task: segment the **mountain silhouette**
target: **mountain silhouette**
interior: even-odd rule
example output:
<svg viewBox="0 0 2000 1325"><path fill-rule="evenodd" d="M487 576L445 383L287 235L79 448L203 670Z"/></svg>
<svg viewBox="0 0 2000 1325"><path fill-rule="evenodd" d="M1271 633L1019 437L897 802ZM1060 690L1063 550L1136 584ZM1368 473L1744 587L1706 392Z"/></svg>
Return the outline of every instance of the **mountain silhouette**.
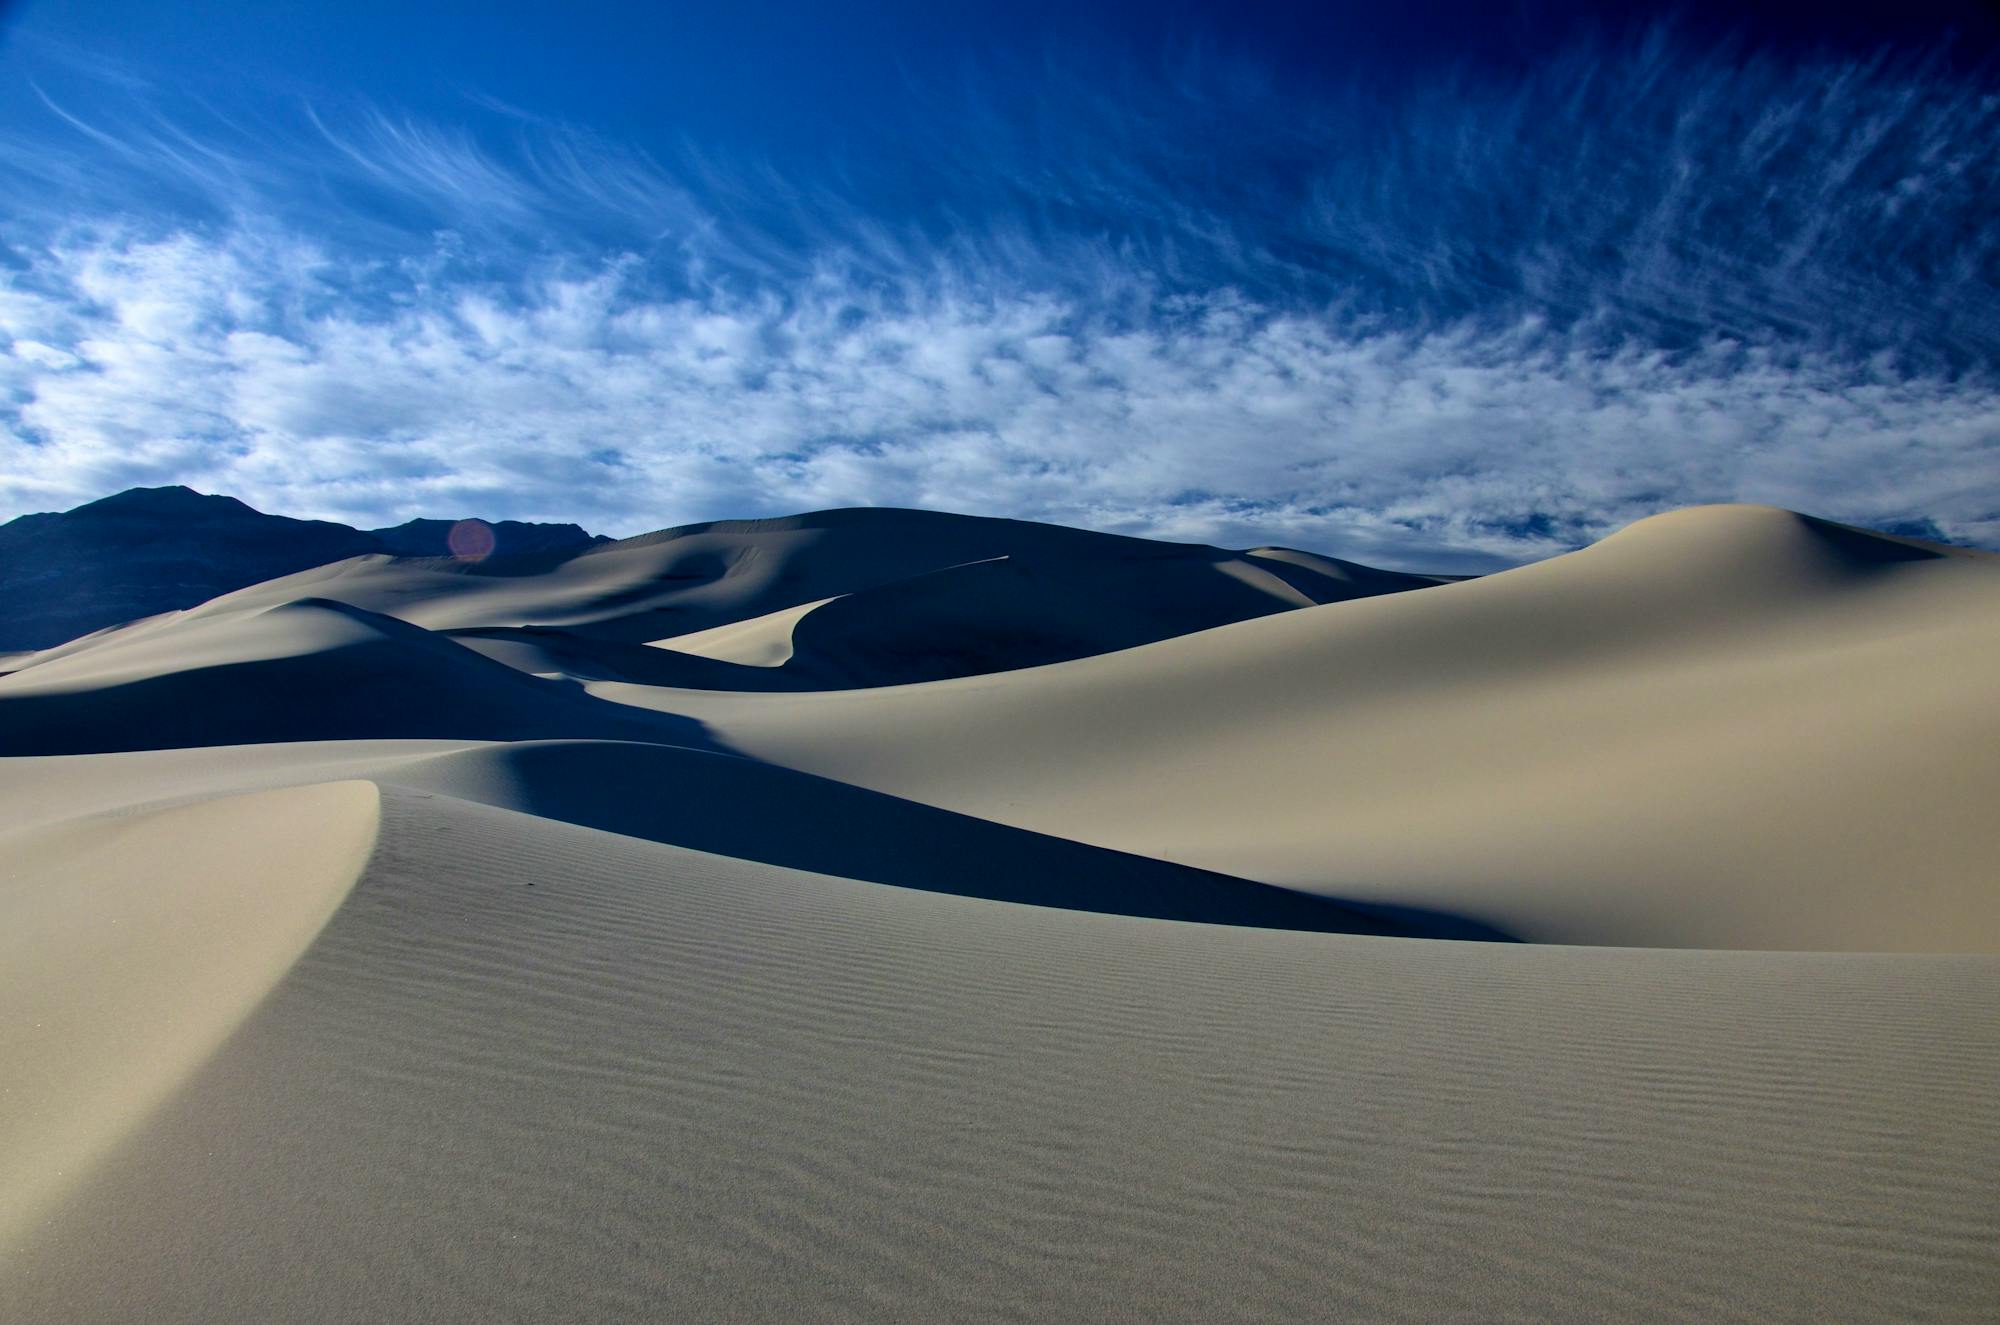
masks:
<svg viewBox="0 0 2000 1325"><path fill-rule="evenodd" d="M121 622L190 607L245 586L358 555L450 556L448 534L457 522L424 518L386 529L361 530L339 523L268 515L232 497L204 494L178 485L131 489L63 512L25 515L0 526L0 651L40 650ZM604 540L572 524L490 523L494 556L578 549Z"/></svg>

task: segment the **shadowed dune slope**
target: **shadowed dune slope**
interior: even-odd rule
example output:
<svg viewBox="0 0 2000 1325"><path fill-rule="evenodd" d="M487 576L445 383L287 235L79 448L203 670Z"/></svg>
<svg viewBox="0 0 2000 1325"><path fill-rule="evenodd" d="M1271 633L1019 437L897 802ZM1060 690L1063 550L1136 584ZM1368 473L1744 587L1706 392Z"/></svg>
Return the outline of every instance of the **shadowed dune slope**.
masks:
<svg viewBox="0 0 2000 1325"><path fill-rule="evenodd" d="M1045 836L726 754L649 745L600 742L526 742L443 753L383 770L385 780L560 821L739 858L897 886L1093 912L1312 931L1490 939L1507 937L1485 927L1407 910L1351 908L1317 897Z"/></svg>
<svg viewBox="0 0 2000 1325"><path fill-rule="evenodd" d="M846 687L977 673L1092 654L1304 605L1435 585L1438 578L1394 573L1276 548L1240 553L1013 521L895 509L858 509L759 521L733 521L669 530L572 554L471 564L362 556L248 589L222 602L263 606L302 597L334 599L430 628L536 645L515 635L535 627L563 632L563 664L512 649L486 650L508 664L597 680L606 673L647 683L753 690ZM701 662L665 656L647 663L613 647L596 654L591 645L673 644L692 635L686 646ZM710 631L773 616L718 651ZM812 645L794 653L794 632ZM775 671L759 664L769 656L784 664Z"/></svg>
<svg viewBox="0 0 2000 1325"><path fill-rule="evenodd" d="M0 755L68 754L285 741L402 737L453 737L505 740L579 736L703 743L698 724L664 715L645 715L591 698L572 684L525 676L424 629L333 601L305 599L259 608L236 603L158 617L35 656L0 681Z"/></svg>
<svg viewBox="0 0 2000 1325"><path fill-rule="evenodd" d="M2000 1286L1991 1173L2000 1129L1984 1098L2000 1067L2000 968L1983 959L1640 951L1425 943L1215 927L1063 912L870 885L737 862L450 800L387 792L373 863L319 938L237 1035L0 1261L0 1316L40 1322L272 1320L1439 1320L1984 1320Z"/></svg>
<svg viewBox="0 0 2000 1325"><path fill-rule="evenodd" d="M722 696L603 682L591 693L698 719L731 748L778 763L1052 834L1346 898L1399 901L1484 920L1525 938L1578 942L1863 950L2000 951L2000 817L1992 813L2000 759L2000 559L1865 533L1765 507L1712 507L1652 518L1579 553L1467 583L1274 615L1115 654L1000 675L840 694Z"/></svg>
<svg viewBox="0 0 2000 1325"><path fill-rule="evenodd" d="M364 779L420 795L441 795L667 844L875 883L1081 911L1323 932L1505 941L1510 936L1478 923L1408 907L1356 905L1046 836L727 754L690 748L608 741L459 742L432 740L347 740L0 760L0 830L36 824L60 814L111 814L327 781Z"/></svg>
<svg viewBox="0 0 2000 1325"><path fill-rule="evenodd" d="M1436 585L1438 578L1377 571L1307 554L1266 550L1238 555L1207 548L1113 540L1102 548L1087 544L1082 553L1012 555L958 565L642 645L578 634L559 627L458 627L446 632L458 643L520 670L548 676L742 692L791 692L873 687L1003 671L1100 654L1299 607Z"/></svg>
<svg viewBox="0 0 2000 1325"><path fill-rule="evenodd" d="M779 669L641 644L581 637L557 627L461 627L437 633L475 652L520 671L544 677L580 681L611 680L685 688L748 691L795 690L804 688ZM758 629L769 618L754 618L743 626ZM735 631L735 624L717 630Z"/></svg>
<svg viewBox="0 0 2000 1325"><path fill-rule="evenodd" d="M1292 562L1261 554L1229 555L1210 549L1157 545L1152 549L1113 556L1016 555L958 566L833 598L803 611L792 609L684 639L656 641L662 649L708 651L708 657L765 657L770 683L756 677L700 688L828 690L910 683L1034 666L1110 652L1294 608L1433 585L1435 579L1373 571L1296 553Z"/></svg>

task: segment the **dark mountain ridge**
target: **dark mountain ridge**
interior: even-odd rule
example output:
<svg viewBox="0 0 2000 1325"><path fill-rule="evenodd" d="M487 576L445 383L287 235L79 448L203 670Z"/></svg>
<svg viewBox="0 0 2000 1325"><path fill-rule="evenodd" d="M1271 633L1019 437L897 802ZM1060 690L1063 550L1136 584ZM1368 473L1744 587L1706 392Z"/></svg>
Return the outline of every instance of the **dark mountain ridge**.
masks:
<svg viewBox="0 0 2000 1325"><path fill-rule="evenodd" d="M265 514L232 497L204 494L177 485L129 490L61 512L29 514L0 526L0 651L40 650L121 622L193 606L252 584L359 555L452 556L448 538L457 521L421 519L379 530L360 530L339 523ZM503 556L577 550L608 540L573 525L502 521L489 523L491 556Z"/></svg>

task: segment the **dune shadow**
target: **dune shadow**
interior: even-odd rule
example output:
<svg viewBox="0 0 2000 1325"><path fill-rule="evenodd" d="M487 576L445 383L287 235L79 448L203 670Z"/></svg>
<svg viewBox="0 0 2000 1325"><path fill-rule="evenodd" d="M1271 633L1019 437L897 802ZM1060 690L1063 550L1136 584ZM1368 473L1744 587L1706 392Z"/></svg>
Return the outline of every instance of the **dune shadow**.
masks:
<svg viewBox="0 0 2000 1325"><path fill-rule="evenodd" d="M1863 570L1909 562L1937 560L1950 555L1948 551L1920 540L1840 524L1813 516L1797 515L1797 520L1832 554L1853 569Z"/></svg>
<svg viewBox="0 0 2000 1325"><path fill-rule="evenodd" d="M596 700L576 684L531 677L447 643L462 659L443 654L413 658L408 650L367 642L294 657L222 663L89 688L0 693L0 756L62 755L329 740L446 739L497 741L574 738L645 741L720 750L696 719Z"/></svg>
<svg viewBox="0 0 2000 1325"><path fill-rule="evenodd" d="M1490 923L1471 916L1425 907L1404 904L1344 899L1343 906L1404 932L1430 938L1464 941L1516 943L1525 941L1518 936Z"/></svg>
<svg viewBox="0 0 2000 1325"><path fill-rule="evenodd" d="M1370 908L1020 829L710 749L617 742L561 741L525 743L444 754L399 770L395 784L501 806L580 826L773 865L939 893L1107 914L1332 933L1493 939L1508 937L1486 925L1412 908Z"/></svg>

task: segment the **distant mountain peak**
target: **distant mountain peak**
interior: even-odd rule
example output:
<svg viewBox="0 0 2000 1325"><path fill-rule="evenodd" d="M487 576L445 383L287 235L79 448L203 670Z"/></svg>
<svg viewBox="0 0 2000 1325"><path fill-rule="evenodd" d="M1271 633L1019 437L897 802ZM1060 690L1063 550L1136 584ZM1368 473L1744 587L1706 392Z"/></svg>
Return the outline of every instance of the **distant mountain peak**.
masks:
<svg viewBox="0 0 2000 1325"><path fill-rule="evenodd" d="M576 551L610 540L600 535L593 535L574 523L550 524L506 520L496 521L476 520L491 531L497 555ZM457 526L476 521L427 518L417 518L396 526L365 531L383 543L385 550L399 556L437 557L451 555L450 532Z"/></svg>
<svg viewBox="0 0 2000 1325"><path fill-rule="evenodd" d="M132 488L63 512L26 515L0 526L0 651L45 648L94 630L198 603L253 584L365 554L436 557L452 555L450 531L464 521L419 520L379 531L361 531L341 523L266 514L231 496L206 494L183 485ZM501 556L578 553L604 540L576 526L483 521L488 551Z"/></svg>
<svg viewBox="0 0 2000 1325"><path fill-rule="evenodd" d="M140 514L174 517L258 514L253 508L233 497L201 493L184 485L168 485L155 487L135 487L74 508L70 515L111 514Z"/></svg>

